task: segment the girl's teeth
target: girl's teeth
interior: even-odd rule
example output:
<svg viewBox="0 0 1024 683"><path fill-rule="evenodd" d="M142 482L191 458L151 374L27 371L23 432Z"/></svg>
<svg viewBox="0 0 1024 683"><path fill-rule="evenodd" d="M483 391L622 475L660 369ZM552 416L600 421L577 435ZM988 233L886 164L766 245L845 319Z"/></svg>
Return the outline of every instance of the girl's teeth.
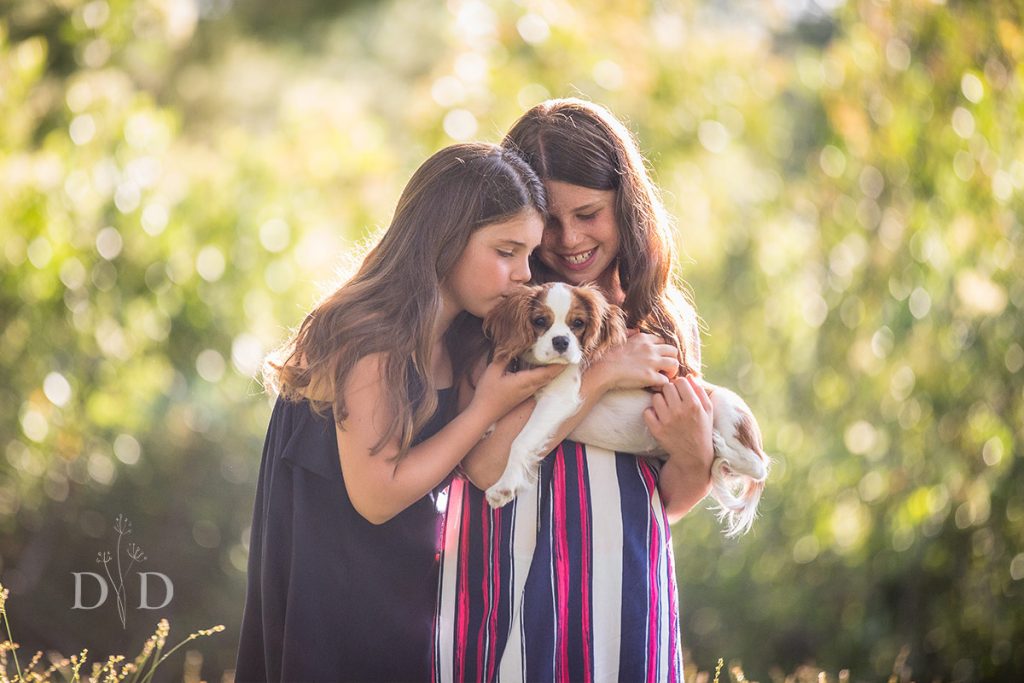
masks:
<svg viewBox="0 0 1024 683"><path fill-rule="evenodd" d="M589 259L593 252L593 250L574 256L569 256L565 257L567 261L575 265L577 265L582 263Z"/></svg>

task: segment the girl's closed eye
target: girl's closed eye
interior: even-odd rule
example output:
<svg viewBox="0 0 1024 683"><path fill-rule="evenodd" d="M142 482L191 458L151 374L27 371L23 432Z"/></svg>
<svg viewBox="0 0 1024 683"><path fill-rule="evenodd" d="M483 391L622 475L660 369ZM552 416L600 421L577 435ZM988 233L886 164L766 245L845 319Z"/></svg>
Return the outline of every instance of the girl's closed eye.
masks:
<svg viewBox="0 0 1024 683"><path fill-rule="evenodd" d="M592 220L600 213L599 209L587 214L578 214L577 217L579 220L588 221Z"/></svg>
<svg viewBox="0 0 1024 683"><path fill-rule="evenodd" d="M510 258L515 256L515 252L509 251L499 249L496 251L500 254L499 255L505 258Z"/></svg>

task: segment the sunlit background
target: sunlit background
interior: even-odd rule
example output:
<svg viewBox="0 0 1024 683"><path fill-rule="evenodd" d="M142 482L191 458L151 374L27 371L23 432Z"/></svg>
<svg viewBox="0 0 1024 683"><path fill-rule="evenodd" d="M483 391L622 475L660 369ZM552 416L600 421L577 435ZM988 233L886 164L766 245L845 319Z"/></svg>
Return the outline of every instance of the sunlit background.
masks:
<svg viewBox="0 0 1024 683"><path fill-rule="evenodd" d="M271 402L255 379L258 364L350 262L356 244L386 224L402 187L415 167L436 149L458 140L497 140L523 110L550 96L576 95L606 104L636 133L676 223L680 264L704 321L705 375L742 393L755 410L776 463L753 533L726 542L712 514L700 508L673 528L688 672L713 671L719 656L753 680L779 680L806 664L858 680L1008 680L1024 677L1024 347L1024 5L1019 0L984 2L792 0L570 2L566 0L349 2L302 0L6 0L0 4L0 397L0 581L12 591L7 611L23 665L36 649L135 654L162 615L178 635L223 622L227 632L196 642L207 681L232 668L243 602L251 506ZM73 572L101 572L96 553L114 548L116 515L127 515L146 558L139 568L172 578L175 598L164 610L137 610L138 585L130 584L126 629L113 604L76 611Z"/></svg>

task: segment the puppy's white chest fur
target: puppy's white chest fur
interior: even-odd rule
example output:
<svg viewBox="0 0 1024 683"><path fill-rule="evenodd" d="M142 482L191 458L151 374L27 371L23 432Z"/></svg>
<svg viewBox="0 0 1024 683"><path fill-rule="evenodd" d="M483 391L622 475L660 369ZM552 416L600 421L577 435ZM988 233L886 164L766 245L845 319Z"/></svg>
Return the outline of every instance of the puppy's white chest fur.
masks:
<svg viewBox="0 0 1024 683"><path fill-rule="evenodd" d="M539 390L534 396L538 403L538 408L542 403L550 407L557 405L565 405L566 409L572 408L573 415L583 403L580 397L581 376L580 367L575 364L570 364L553 380Z"/></svg>

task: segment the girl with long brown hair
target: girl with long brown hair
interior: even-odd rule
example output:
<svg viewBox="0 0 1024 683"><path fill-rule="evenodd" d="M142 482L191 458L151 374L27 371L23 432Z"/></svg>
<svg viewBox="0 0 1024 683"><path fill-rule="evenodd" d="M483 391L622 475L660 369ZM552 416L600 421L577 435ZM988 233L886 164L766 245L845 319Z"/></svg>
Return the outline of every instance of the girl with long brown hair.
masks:
<svg viewBox="0 0 1024 683"><path fill-rule="evenodd" d="M268 358L264 378L279 394L271 417L259 475L249 553L248 586L236 672L237 681L389 681L424 680L430 676L430 638L436 588L439 521L437 498L457 464L493 423L556 375L558 367L510 375L492 363L478 380L479 393L459 411L454 388L468 369L468 361L484 351L479 321L508 291L531 278L529 256L541 239L545 206L543 187L532 170L512 151L495 145L463 144L444 148L425 162L413 175L402 194L388 230L353 277L315 306L286 345Z"/></svg>
<svg viewBox="0 0 1024 683"><path fill-rule="evenodd" d="M672 275L673 247L668 220L636 144L628 130L605 108L577 99L547 101L526 112L507 134L504 145L519 152L544 181L549 203L548 221L532 269L537 281L592 282L624 309L633 332L627 343L606 354L582 375L583 408L563 425L549 445L553 450L541 465L537 485L503 508L490 510L482 492L501 476L511 443L534 409L529 400L500 419L493 434L471 451L462 465L470 481L455 480L450 491L439 592L434 665L435 680L682 680L682 662L670 526L710 491L712 409L707 393L688 375L701 367L697 316ZM606 391L642 387L656 387L645 422L670 457L664 464L563 440Z"/></svg>

